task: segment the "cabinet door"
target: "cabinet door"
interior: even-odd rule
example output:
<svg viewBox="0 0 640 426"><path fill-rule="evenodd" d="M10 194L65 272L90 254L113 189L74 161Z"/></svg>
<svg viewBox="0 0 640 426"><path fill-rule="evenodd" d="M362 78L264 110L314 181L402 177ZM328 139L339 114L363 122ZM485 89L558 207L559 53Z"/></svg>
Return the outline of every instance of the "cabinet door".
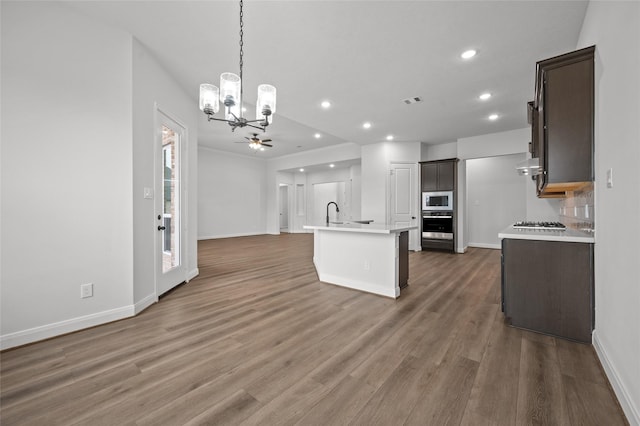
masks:
<svg viewBox="0 0 640 426"><path fill-rule="evenodd" d="M421 182L422 192L429 191L438 191L437 178L438 171L437 167L437 163L425 163L421 165Z"/></svg>
<svg viewBox="0 0 640 426"><path fill-rule="evenodd" d="M593 60L584 60L545 71L545 102L546 140L547 178L549 183L581 182L593 180L592 156L593 77Z"/></svg>
<svg viewBox="0 0 640 426"><path fill-rule="evenodd" d="M593 244L504 239L503 246L504 313L514 326L583 342L591 342L591 334L593 323Z"/></svg>
<svg viewBox="0 0 640 426"><path fill-rule="evenodd" d="M438 182L437 186L439 191L447 191L454 190L455 174L455 163L452 161L446 161L438 163Z"/></svg>

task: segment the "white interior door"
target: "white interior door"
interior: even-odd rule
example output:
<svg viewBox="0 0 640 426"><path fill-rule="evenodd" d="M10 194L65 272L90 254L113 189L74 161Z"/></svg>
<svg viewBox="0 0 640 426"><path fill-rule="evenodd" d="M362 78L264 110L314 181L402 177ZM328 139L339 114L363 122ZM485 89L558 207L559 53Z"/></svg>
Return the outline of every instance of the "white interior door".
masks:
<svg viewBox="0 0 640 426"><path fill-rule="evenodd" d="M389 200L390 224L406 226L417 226L419 217L417 207L417 202L419 195L417 191L417 163L391 163L390 168L390 192ZM419 229L409 230L409 250L419 250Z"/></svg>
<svg viewBox="0 0 640 426"><path fill-rule="evenodd" d="M155 140L155 184L156 238L156 293L157 297L186 280L186 272L184 254L184 240L183 223L186 203L183 196L183 149L185 142L186 129L161 111L157 109L157 134Z"/></svg>

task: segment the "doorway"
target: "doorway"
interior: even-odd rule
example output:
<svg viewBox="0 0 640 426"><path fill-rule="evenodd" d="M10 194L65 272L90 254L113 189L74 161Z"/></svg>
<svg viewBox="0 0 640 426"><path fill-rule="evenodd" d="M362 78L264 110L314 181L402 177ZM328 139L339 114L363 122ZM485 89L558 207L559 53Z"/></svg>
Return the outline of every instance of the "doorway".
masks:
<svg viewBox="0 0 640 426"><path fill-rule="evenodd" d="M280 222L279 227L281 233L288 233L290 228L289 223L289 186L286 184L280 184L279 189L280 194L279 213Z"/></svg>
<svg viewBox="0 0 640 426"><path fill-rule="evenodd" d="M155 276L156 280L156 296L158 297L184 281L186 277L185 259L183 254L185 245L183 221L186 203L183 196L183 169L182 165L183 149L186 139L186 128L157 108L157 118L156 123L157 133L154 150L155 160L155 204L157 233L155 245L156 249Z"/></svg>

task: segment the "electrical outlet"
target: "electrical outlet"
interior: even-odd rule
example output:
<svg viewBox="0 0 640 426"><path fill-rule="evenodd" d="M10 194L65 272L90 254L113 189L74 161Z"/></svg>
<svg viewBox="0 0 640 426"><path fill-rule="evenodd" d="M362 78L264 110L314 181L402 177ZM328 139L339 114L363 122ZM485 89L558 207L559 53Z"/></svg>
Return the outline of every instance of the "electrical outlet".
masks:
<svg viewBox="0 0 640 426"><path fill-rule="evenodd" d="M92 283L89 283L81 285L81 298L88 298L93 296L93 285Z"/></svg>
<svg viewBox="0 0 640 426"><path fill-rule="evenodd" d="M370 262L367 260L365 260L364 263L364 270L370 270Z"/></svg>

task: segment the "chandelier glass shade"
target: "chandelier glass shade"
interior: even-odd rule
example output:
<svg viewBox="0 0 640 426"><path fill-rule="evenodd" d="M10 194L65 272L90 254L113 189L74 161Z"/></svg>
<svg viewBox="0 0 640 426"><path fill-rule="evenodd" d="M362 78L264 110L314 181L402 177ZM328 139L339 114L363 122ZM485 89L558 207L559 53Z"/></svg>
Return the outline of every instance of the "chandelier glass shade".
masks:
<svg viewBox="0 0 640 426"><path fill-rule="evenodd" d="M250 127L265 131L267 126L272 123L273 115L276 110L276 88L268 84L259 84L256 105L256 120L247 120L243 115L242 103L243 99L243 10L243 1L240 0L240 75L228 72L222 73L220 77L220 87L207 83L200 85L200 98L199 102L200 108L207 116L208 120L225 121L232 127L232 131L239 127ZM217 118L213 116L219 111L219 103L224 104L224 118Z"/></svg>

